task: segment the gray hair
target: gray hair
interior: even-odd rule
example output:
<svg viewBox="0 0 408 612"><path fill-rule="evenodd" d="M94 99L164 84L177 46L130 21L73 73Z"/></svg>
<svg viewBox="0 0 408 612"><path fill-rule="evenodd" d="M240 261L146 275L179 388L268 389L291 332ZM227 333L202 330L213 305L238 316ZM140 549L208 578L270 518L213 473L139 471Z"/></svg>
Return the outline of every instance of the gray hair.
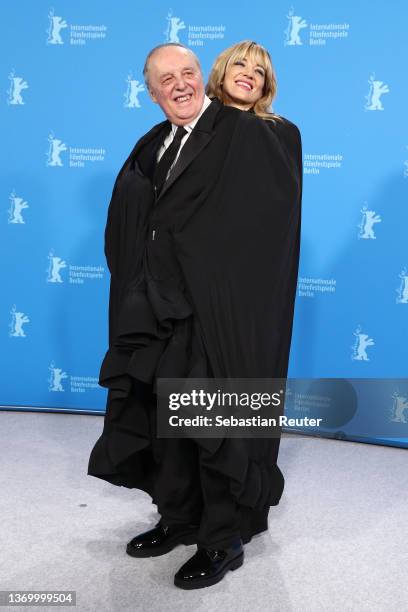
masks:
<svg viewBox="0 0 408 612"><path fill-rule="evenodd" d="M149 87L148 73L149 69L149 65L151 58L156 51L162 48L169 47L179 47L184 49L190 53L193 57L197 64L201 72L201 67L200 62L198 58L194 52L188 47L180 43L172 42L168 42L170 43L165 43L155 46L148 54L146 58L143 70L143 74L145 82L147 87Z"/></svg>

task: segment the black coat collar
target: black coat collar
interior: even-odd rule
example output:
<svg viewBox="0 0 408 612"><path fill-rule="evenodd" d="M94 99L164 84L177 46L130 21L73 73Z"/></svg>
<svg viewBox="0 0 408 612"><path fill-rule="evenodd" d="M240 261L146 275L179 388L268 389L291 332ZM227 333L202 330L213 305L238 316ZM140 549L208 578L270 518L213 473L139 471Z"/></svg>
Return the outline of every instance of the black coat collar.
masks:
<svg viewBox="0 0 408 612"><path fill-rule="evenodd" d="M174 183L211 140L215 136L214 125L216 117L222 106L222 104L216 97L203 113L186 142L181 151L178 159L171 173L169 178L164 185L161 191L157 201L160 201Z"/></svg>
<svg viewBox="0 0 408 612"><path fill-rule="evenodd" d="M156 160L157 151L164 139L171 129L171 123L166 120L155 126L137 142L128 159L130 162L130 168L135 167L146 176L152 178L154 168Z"/></svg>
<svg viewBox="0 0 408 612"><path fill-rule="evenodd" d="M223 105L216 97L203 113L186 142L182 149L179 157L168 180L165 184L157 200L160 201L174 183L203 149L212 139L215 135L214 124L218 113L221 109ZM157 151L164 139L171 129L171 124L167 119L155 126L137 142L131 153L123 166L119 176L130 166L137 167L140 172L146 176L152 177L152 167L155 163Z"/></svg>

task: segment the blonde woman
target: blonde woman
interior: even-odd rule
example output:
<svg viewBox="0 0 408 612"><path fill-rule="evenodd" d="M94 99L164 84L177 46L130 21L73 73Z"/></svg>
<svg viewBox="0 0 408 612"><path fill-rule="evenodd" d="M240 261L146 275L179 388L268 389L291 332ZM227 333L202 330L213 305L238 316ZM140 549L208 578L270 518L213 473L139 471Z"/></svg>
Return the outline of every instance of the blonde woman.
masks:
<svg viewBox="0 0 408 612"><path fill-rule="evenodd" d="M243 41L228 48L217 57L213 65L206 88L207 97L221 101L224 106L234 107L253 115L253 121L244 121L249 124L246 138L237 140L235 155L242 155L244 148L251 148L244 171L237 177L242 189L247 185L259 185L265 189L273 174L278 159L285 159L288 172L277 180L265 199L258 200L255 195L248 202L248 222L259 236L258 242L268 239L277 243L262 280L266 288L274 286L272 269L279 270L278 277L286 279L279 289L263 289L271 295L264 311L272 324L271 334L266 341L273 345L276 340L274 329L280 329L281 337L276 344L278 360L263 370L262 376L286 378L288 367L300 246L301 205L302 189L302 156L301 135L296 125L283 117L272 112L271 105L276 95L277 83L269 52L263 47L252 41ZM249 455L261 469L263 477L259 486L258 500L263 499L263 506L259 501L253 504L252 509L241 507L243 520L251 523L251 536L266 530L269 506L278 505L284 486L284 479L277 464L281 436L275 435L269 438L247 440ZM253 300L259 299L262 291L260 287L253 292ZM253 269L257 267L262 258L255 255L253 259ZM255 250L254 238L247 243L248 248ZM260 341L256 345L256 353L262 354ZM293 183L298 186L290 196Z"/></svg>
<svg viewBox="0 0 408 612"><path fill-rule="evenodd" d="M262 46L252 41L247 40L238 43L226 49L216 58L211 71L206 88L206 94L211 98L218 98L224 105L232 106L244 111L249 111L267 122L268 126L275 132L283 148L288 160L297 176L301 187L302 179L302 152L300 132L296 125L278 114L272 112L271 106L277 92L277 81L269 52Z"/></svg>

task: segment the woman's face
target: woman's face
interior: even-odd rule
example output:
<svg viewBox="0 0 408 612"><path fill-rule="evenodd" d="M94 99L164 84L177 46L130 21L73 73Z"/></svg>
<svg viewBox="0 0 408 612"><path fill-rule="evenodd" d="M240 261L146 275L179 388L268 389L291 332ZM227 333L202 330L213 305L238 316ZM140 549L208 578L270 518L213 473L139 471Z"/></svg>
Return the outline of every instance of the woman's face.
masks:
<svg viewBox="0 0 408 612"><path fill-rule="evenodd" d="M237 60L228 66L225 75L223 83L223 90L231 99L230 105L235 106L243 110L249 110L262 97L265 80L265 69L249 58L247 57L241 60Z"/></svg>

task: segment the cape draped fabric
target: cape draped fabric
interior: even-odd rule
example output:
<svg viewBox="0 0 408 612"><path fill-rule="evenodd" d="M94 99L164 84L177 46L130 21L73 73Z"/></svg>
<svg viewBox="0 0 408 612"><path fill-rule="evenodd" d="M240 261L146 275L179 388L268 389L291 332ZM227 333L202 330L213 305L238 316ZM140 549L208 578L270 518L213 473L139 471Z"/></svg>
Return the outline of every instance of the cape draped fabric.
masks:
<svg viewBox="0 0 408 612"><path fill-rule="evenodd" d="M250 113L223 106L216 98L202 116L183 148L171 175L156 200L152 184L156 154L171 126L168 121L161 122L139 140L118 175L113 190L105 233L105 252L111 276L109 307L109 348L101 367L100 384L109 390L103 431L91 453L87 473L116 485L142 489L151 495L154 504L154 467L159 455L160 441L155 436L154 422L156 379L160 377L286 378L289 356L300 247L302 178L301 140L298 128L289 121L277 122L265 121ZM212 469L229 478L231 492L241 506L243 519L241 533L245 543L256 532L266 529L269 506L278 504L284 487L284 477L276 464L280 439L218 439L196 439Z"/></svg>

